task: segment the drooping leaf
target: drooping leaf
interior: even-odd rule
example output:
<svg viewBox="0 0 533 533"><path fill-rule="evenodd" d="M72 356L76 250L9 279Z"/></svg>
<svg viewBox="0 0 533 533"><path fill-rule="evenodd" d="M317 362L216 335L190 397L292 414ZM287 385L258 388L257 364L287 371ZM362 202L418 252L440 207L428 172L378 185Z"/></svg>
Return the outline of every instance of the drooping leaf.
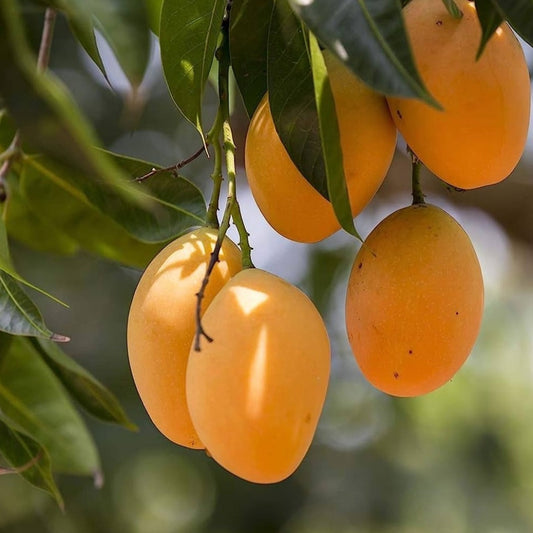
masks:
<svg viewBox="0 0 533 533"><path fill-rule="evenodd" d="M205 201L200 190L193 184L184 178L175 176L170 172L162 172L142 183L135 184L136 194L152 208L144 208L136 203L126 201L110 187L87 179L81 174L66 170L48 158L35 157L27 159L25 164L30 165L44 179L50 180L81 202L87 201L124 228L138 240L148 243L164 242L182 233L191 227L204 224L206 212ZM144 175L155 166L142 161L106 152L106 157L112 159L131 179Z"/></svg>
<svg viewBox="0 0 533 533"><path fill-rule="evenodd" d="M267 0L259 2L252 0L234 0L231 8L230 27L230 48L232 68L249 117L251 118L261 99L267 91L267 65L268 33L274 0Z"/></svg>
<svg viewBox="0 0 533 533"><path fill-rule="evenodd" d="M16 2L12 0L1 0L0 5L0 24L3 29L0 33L0 93L16 125L20 129L24 141L31 145L32 149L45 153L69 167L78 171L90 182L100 182L112 187L116 195L134 202L140 202L118 168L109 159L106 155L93 149L97 143L91 128L81 114L70 96L59 82L48 73L37 73L35 59L28 48Z"/></svg>
<svg viewBox="0 0 533 533"><path fill-rule="evenodd" d="M378 91L399 96L419 98L433 105L437 105L425 86L417 71L410 47L402 16L400 3L395 0L315 0L311 3L307 0L289 0L294 10L302 18L318 39L337 55L359 78Z"/></svg>
<svg viewBox="0 0 533 533"><path fill-rule="evenodd" d="M161 17L161 12L163 0L145 0L146 9L148 14L148 20L150 28L155 35L159 36L160 23Z"/></svg>
<svg viewBox="0 0 533 533"><path fill-rule="evenodd" d="M361 239L354 226L343 165L343 155L340 140L339 130L334 100L329 81L326 66L318 42L312 34L307 33L307 38L313 81L322 149L322 153L324 158L327 181L328 194L337 218L343 228L348 232Z"/></svg>
<svg viewBox="0 0 533 533"><path fill-rule="evenodd" d="M295 165L314 188L328 200L327 179L322 149L311 67L302 24L292 12L286 0L278 0L272 15L269 32L268 53L268 91L270 108L277 133Z"/></svg>
<svg viewBox="0 0 533 533"><path fill-rule="evenodd" d="M0 453L8 462L16 473L20 475L34 486L39 488L49 493L56 501L61 508L63 508L63 501L56 484L52 475L51 463L49 455L46 449L32 437L20 430L19 427L0 412Z"/></svg>
<svg viewBox="0 0 533 533"><path fill-rule="evenodd" d="M55 344L49 341L39 340L31 340L33 346L43 359L69 392L89 414L103 421L117 424L134 431L137 427L130 421L114 395L74 360L68 356Z"/></svg>
<svg viewBox="0 0 533 533"><path fill-rule="evenodd" d="M533 0L492 0L493 5L498 11L502 17L506 19L513 28L529 45L533 46Z"/></svg>
<svg viewBox="0 0 533 533"><path fill-rule="evenodd" d="M476 12L482 28L482 35L479 47L476 55L476 59L480 58L488 41L502 22L503 20L502 16L494 6L491 0L475 0Z"/></svg>
<svg viewBox="0 0 533 533"><path fill-rule="evenodd" d="M138 87L142 81L148 63L150 52L150 36L148 24L148 15L144 0L84 0L93 12L96 26L109 44L126 76L134 88Z"/></svg>
<svg viewBox="0 0 533 533"><path fill-rule="evenodd" d="M46 0L47 4L65 13L74 34L87 53L102 72L105 77L107 77L104 65L98 49L94 31L93 16L86 0Z"/></svg>
<svg viewBox="0 0 533 533"><path fill-rule="evenodd" d="M66 336L54 333L46 326L37 307L20 287L15 279L5 272L0 272L0 330L13 335L24 336L33 336L47 339L51 339L57 342L65 342L70 339Z"/></svg>
<svg viewBox="0 0 533 533"><path fill-rule="evenodd" d="M69 185L70 171L65 178L65 169L43 158L27 158L23 166L20 181L21 194L28 207L37 219L52 226L54 230L66 236L85 250L100 256L126 265L144 268L151 259L160 250L160 245L152 245L141 242L133 237L120 225L111 218L105 215L89 202L83 192Z"/></svg>
<svg viewBox="0 0 533 533"><path fill-rule="evenodd" d="M84 423L72 405L64 388L36 351L28 340L19 337L15 339L8 353L0 363L0 408L2 412L47 449L50 455L53 471L84 475L96 475L100 470L100 462L95 445Z"/></svg>
<svg viewBox="0 0 533 533"><path fill-rule="evenodd" d="M160 34L161 56L165 78L175 104L183 114L196 128L204 141L201 111L204 89L214 57L225 8L225 0L164 0L161 15Z"/></svg>

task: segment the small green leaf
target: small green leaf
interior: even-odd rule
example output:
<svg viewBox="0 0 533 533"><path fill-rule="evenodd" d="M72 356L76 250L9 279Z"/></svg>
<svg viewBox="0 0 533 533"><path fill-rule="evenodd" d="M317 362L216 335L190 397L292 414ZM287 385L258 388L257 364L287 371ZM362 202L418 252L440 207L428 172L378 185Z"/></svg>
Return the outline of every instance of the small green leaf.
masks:
<svg viewBox="0 0 533 533"><path fill-rule="evenodd" d="M100 256L126 265L144 268L151 259L160 250L160 245L147 244L134 238L121 226L111 218L105 215L90 203L81 190L72 188L69 184L72 173L44 158L26 158L23 165L20 180L20 191L28 208L37 220L52 227L53 231L67 237L87 251ZM33 228L39 229L38 225Z"/></svg>
<svg viewBox="0 0 533 533"><path fill-rule="evenodd" d="M47 449L50 455L53 471L84 475L96 475L100 470L100 462L95 445L83 421L72 405L64 388L26 338L15 338L8 353L0 363L0 408L2 412Z"/></svg>
<svg viewBox="0 0 533 533"><path fill-rule="evenodd" d="M463 14L463 13L458 7L454 0L442 0L445 6L452 18L458 19L462 18Z"/></svg>
<svg viewBox="0 0 533 533"><path fill-rule="evenodd" d="M343 156L340 139L334 99L329 82L326 66L317 40L312 34L308 34L309 55L312 69L315 98L318 114L318 122L327 179L328 194L337 218L341 225L346 231L362 240L355 228L346 183L343 164Z"/></svg>
<svg viewBox="0 0 533 533"><path fill-rule="evenodd" d="M96 26L111 47L126 76L134 88L138 87L142 81L148 63L150 52L150 34L148 25L146 5L143 0L85 0L94 15Z"/></svg>
<svg viewBox="0 0 533 533"><path fill-rule="evenodd" d="M493 5L498 11L502 17L506 19L513 28L529 45L533 46L533 0L492 0Z"/></svg>
<svg viewBox="0 0 533 533"><path fill-rule="evenodd" d="M33 336L47 339L51 339L57 342L65 342L69 340L68 337L54 333L46 326L38 309L32 301L20 287L15 279L5 272L0 272L0 330L13 335L26 336Z"/></svg>
<svg viewBox="0 0 533 533"><path fill-rule="evenodd" d="M97 46L94 30L93 19L93 15L87 4L86 0L46 0L47 4L65 13L74 34L87 53L98 67L107 79L107 77L104 65Z"/></svg>
<svg viewBox="0 0 533 533"><path fill-rule="evenodd" d="M419 98L438 108L438 104L431 96L418 73L410 48L407 33L404 26L400 2L393 0L315 0L311 3L307 0L290 0L291 5L320 41L338 56L359 78L378 91L393 95Z"/></svg>
<svg viewBox="0 0 533 533"><path fill-rule="evenodd" d="M16 2L12 0L1 0L0 5L0 24L5 31L0 31L0 93L14 121L21 132L24 141L31 145L32 149L43 152L71 168L83 173L87 180L93 182L101 182L113 188L115 193L125 199L140 202L133 189L125 180L121 172L104 154L93 149L96 139L90 127L63 86L48 73L37 73L35 59L28 48Z"/></svg>
<svg viewBox="0 0 533 533"><path fill-rule="evenodd" d="M204 133L201 114L204 89L214 57L225 8L225 0L164 0L162 5L160 32L161 58L166 81L175 104L183 114L196 128L204 141Z"/></svg>
<svg viewBox="0 0 533 533"><path fill-rule="evenodd" d="M63 501L56 484L52 475L51 463L49 455L46 449L34 439L20 429L17 424L10 420L0 412L0 452L12 467L13 471L17 473L34 486L47 492L53 497L61 508L63 508Z"/></svg>
<svg viewBox="0 0 533 533"><path fill-rule="evenodd" d="M482 35L479 47L476 56L476 60L480 58L488 41L503 21L502 16L494 6L491 0L475 0L476 12L482 28Z"/></svg>
<svg viewBox="0 0 533 533"><path fill-rule="evenodd" d="M267 0L259 2L252 0L234 0L231 8L230 27L230 48L232 68L249 117L251 118L260 101L267 91L267 56L269 24L275 0Z"/></svg>
<svg viewBox="0 0 533 533"><path fill-rule="evenodd" d="M268 48L268 91L270 108L277 133L295 165L314 188L325 198L329 200L327 181L318 121L311 67L304 35L304 30L301 23L292 12L286 0L277 0L270 24Z"/></svg>
<svg viewBox="0 0 533 533"><path fill-rule="evenodd" d="M68 391L88 413L102 421L118 424L130 430L136 430L136 426L130 422L115 396L98 381L86 370L63 352L54 342L39 340L31 340L33 346Z"/></svg>

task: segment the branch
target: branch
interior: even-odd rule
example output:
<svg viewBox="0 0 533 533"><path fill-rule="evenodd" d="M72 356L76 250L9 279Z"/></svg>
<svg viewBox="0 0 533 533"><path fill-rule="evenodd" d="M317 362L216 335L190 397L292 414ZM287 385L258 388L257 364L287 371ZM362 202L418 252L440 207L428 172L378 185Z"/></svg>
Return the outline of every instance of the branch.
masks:
<svg viewBox="0 0 533 533"><path fill-rule="evenodd" d="M136 178L132 181L138 182L142 182L147 179L157 174L172 171L176 172L199 157L205 150L203 146L192 155L188 158L170 166L163 168L152 168L152 170L142 176Z"/></svg>
<svg viewBox="0 0 533 533"><path fill-rule="evenodd" d="M407 149L411 156L412 166L412 187L413 205L421 204L425 204L424 196L420 183L420 172L421 164L420 160L412 150L408 147Z"/></svg>

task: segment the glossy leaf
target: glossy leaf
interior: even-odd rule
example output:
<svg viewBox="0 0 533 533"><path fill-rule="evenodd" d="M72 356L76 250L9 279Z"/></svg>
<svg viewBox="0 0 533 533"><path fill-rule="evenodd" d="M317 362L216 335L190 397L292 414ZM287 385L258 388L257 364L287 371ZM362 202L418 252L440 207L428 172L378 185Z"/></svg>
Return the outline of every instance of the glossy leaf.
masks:
<svg viewBox="0 0 533 533"><path fill-rule="evenodd" d="M104 65L98 49L95 36L92 11L89 8L86 0L46 0L47 4L65 13L74 34L87 53L105 76L107 77Z"/></svg>
<svg viewBox="0 0 533 533"><path fill-rule="evenodd" d="M329 198L326 173L322 150L311 68L302 24L292 12L286 0L277 0L270 24L268 48L268 91L270 108L277 132L292 160L302 174L317 191L326 198Z"/></svg>
<svg viewBox="0 0 533 533"><path fill-rule="evenodd" d="M479 48L476 55L476 59L480 58L487 43L496 30L503 21L503 19L501 15L492 3L492 0L475 0L476 11L482 28L482 35Z"/></svg>
<svg viewBox="0 0 533 533"><path fill-rule="evenodd" d="M54 342L39 340L31 340L33 346L68 391L88 413L102 421L117 424L134 431L137 427L131 423L114 395L73 359L64 353Z"/></svg>
<svg viewBox="0 0 533 533"><path fill-rule="evenodd" d="M197 129L203 140L205 136L202 124L202 105L204 89L214 57L224 12L225 0L164 0L162 5L160 32L161 58L166 81L175 104L183 114Z"/></svg>
<svg viewBox="0 0 533 533"><path fill-rule="evenodd" d="M267 0L259 2L252 0L234 0L231 8L230 27L230 48L232 68L249 117L251 118L261 99L267 91L267 61L268 35L274 0Z"/></svg>
<svg viewBox="0 0 533 533"><path fill-rule="evenodd" d="M499 12L509 23L518 34L533 47L533 0L492 0L492 3Z"/></svg>
<svg viewBox="0 0 533 533"><path fill-rule="evenodd" d="M70 185L71 172L65 172L65 169L44 158L27 158L21 172L20 185L22 197L36 220L53 227L54 233L60 233L85 250L105 258L127 265L143 268L160 249L160 245L147 244L134 238L120 225L111 218L105 215L90 203L82 191ZM32 228L27 230L31 234Z"/></svg>
<svg viewBox="0 0 533 533"><path fill-rule="evenodd" d="M94 14L96 26L111 47L126 76L134 88L140 85L147 67L150 53L150 36L146 6L144 0L84 0Z"/></svg>
<svg viewBox="0 0 533 533"><path fill-rule="evenodd" d="M358 77L380 92L406 97L417 97L435 106L436 103L425 87L417 71L410 47L401 12L401 4L395 0L315 0L311 3L307 0L289 0L292 6L321 42L334 52Z"/></svg>
<svg viewBox="0 0 533 533"><path fill-rule="evenodd" d="M54 471L84 475L96 475L100 470L100 462L95 445L84 423L72 405L64 388L27 339L17 338L13 343L10 350L0 363L0 408L2 412L43 445L49 451Z"/></svg>
<svg viewBox="0 0 533 533"><path fill-rule="evenodd" d="M342 149L340 143L340 137L335 105L325 63L318 42L312 34L308 34L309 55L311 62L315 98L318 114L318 122L326 173L328 194L337 218L343 228L348 232L362 240L356 230L354 225L344 171Z"/></svg>
<svg viewBox="0 0 533 533"><path fill-rule="evenodd" d="M23 140L31 145L32 149L43 152L71 168L83 173L87 181L105 183L112 187L115 193L126 199L139 202L118 168L103 154L96 151L91 147L97 143L92 130L62 85L49 74L37 74L35 60L28 48L15 0L1 0L0 5L0 24L4 30L0 32L0 94L4 100L12 118L21 131Z"/></svg>
<svg viewBox="0 0 533 533"><path fill-rule="evenodd" d="M0 330L13 335L26 336L33 336L47 339L51 339L57 342L65 342L70 339L66 336L54 333L46 326L37 307L20 287L15 279L5 272L0 272Z"/></svg>
<svg viewBox="0 0 533 533"><path fill-rule="evenodd" d="M13 469L13 472L16 472L33 485L49 493L56 501L61 508L63 508L63 501L53 477L50 458L46 449L33 438L24 432L15 424L0 412L0 454L6 459Z"/></svg>
<svg viewBox="0 0 533 533"><path fill-rule="evenodd" d="M31 166L43 179L49 180L81 202L88 202L128 231L135 239L148 243L165 242L192 227L204 224L206 211L205 201L199 189L185 178L175 176L170 172L163 172L154 176L145 182L133 185L138 196L145 200L145 204L153 206L151 209L143 208L137 204L126 201L113 189L104 184L89 180L82 174L69 171L48 158L35 157L27 159L26 164ZM106 156L112 159L131 179L144 175L155 166L142 161L106 152Z"/></svg>

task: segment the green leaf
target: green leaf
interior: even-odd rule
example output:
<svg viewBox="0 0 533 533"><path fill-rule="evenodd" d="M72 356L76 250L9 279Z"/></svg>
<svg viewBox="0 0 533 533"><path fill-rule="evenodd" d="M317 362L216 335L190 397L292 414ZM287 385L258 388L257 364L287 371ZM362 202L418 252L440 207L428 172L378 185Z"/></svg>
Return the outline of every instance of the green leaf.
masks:
<svg viewBox="0 0 533 533"><path fill-rule="evenodd" d="M326 172L322 149L311 67L304 35L304 29L301 23L292 12L286 0L278 0L271 20L268 47L268 87L269 103L276 130L290 157L302 174L321 195L329 200Z"/></svg>
<svg viewBox="0 0 533 533"><path fill-rule="evenodd" d="M34 486L47 492L53 497L61 508L63 508L63 501L56 484L52 475L51 463L49 455L46 449L34 439L20 429L19 427L0 412L0 452L7 461L12 467L14 472L20 474L23 478Z"/></svg>
<svg viewBox="0 0 533 533"><path fill-rule="evenodd" d="M53 471L84 475L97 475L100 470L100 462L95 445L83 421L72 405L64 388L27 339L17 338L8 353L0 363L0 408L3 413L44 446L50 454Z"/></svg>
<svg viewBox="0 0 533 533"><path fill-rule="evenodd" d="M320 133L322 152L324 158L327 181L328 194L337 218L341 225L346 231L362 240L355 228L346 183L343 164L343 158L334 99L329 82L326 66L318 42L312 34L308 34L309 55L312 69L315 98L318 114L318 121Z"/></svg>
<svg viewBox="0 0 533 533"><path fill-rule="evenodd" d="M307 0L289 0L293 8L315 34L317 38L339 57L359 78L378 91L393 95L419 98L437 107L438 103L431 96L418 73L410 48L407 34L404 26L400 3L395 0L315 0L311 3Z"/></svg>
<svg viewBox="0 0 533 533"><path fill-rule="evenodd" d="M533 0L492 0L493 5L499 12L501 16L506 19L513 28L529 45L533 46Z"/></svg>
<svg viewBox="0 0 533 533"><path fill-rule="evenodd" d="M94 15L97 27L112 49L126 76L134 88L138 87L142 81L149 60L150 50L150 34L148 24L146 5L143 0L85 0Z"/></svg>
<svg viewBox="0 0 533 533"><path fill-rule="evenodd" d="M204 141L204 133L201 113L204 90L214 56L224 14L225 0L164 0L162 5L160 32L161 58L166 81L175 104L183 114L196 128Z"/></svg>
<svg viewBox="0 0 533 533"><path fill-rule="evenodd" d="M68 391L88 413L100 420L120 425L130 430L135 430L136 426L129 420L115 396L98 381L86 370L63 352L54 342L39 340L31 340L33 346Z"/></svg>
<svg viewBox="0 0 533 533"><path fill-rule="evenodd" d="M57 342L65 342L69 340L68 337L54 333L46 326L38 309L32 301L20 287L15 279L5 272L0 272L0 330L13 335L26 336L33 336L47 339L51 339Z"/></svg>
<svg viewBox="0 0 533 533"><path fill-rule="evenodd" d="M42 289L32 284L19 275L13 265L9 251L6 228L4 220L4 216L0 216L0 271L4 272L17 281L35 290L48 297L54 301L63 305L66 305Z"/></svg>
<svg viewBox="0 0 533 533"><path fill-rule="evenodd" d="M52 226L54 233L58 232L91 253L126 265L144 268L159 250L161 245L146 244L134 238L121 226L111 218L105 215L90 203L82 191L71 186L70 182L72 173L44 158L26 158L22 170L20 180L20 190L25 202L37 220Z"/></svg>
<svg viewBox="0 0 533 533"><path fill-rule="evenodd" d="M47 4L65 13L74 34L87 53L98 67L107 79L107 75L97 45L94 30L93 15L87 4L86 0L46 0Z"/></svg>
<svg viewBox="0 0 533 533"><path fill-rule="evenodd" d="M41 218L32 211L27 201L20 193L18 178L11 174L8 178L8 197L5 212L7 234L32 249L43 252L50 252L65 255L72 255L80 249L79 244L60 229L56 227L46 219Z"/></svg>
<svg viewBox="0 0 533 533"><path fill-rule="evenodd" d="M249 117L251 118L260 101L267 91L267 57L269 25L274 4L274 0L267 0L259 2L252 0L234 0L231 8L230 27L230 48L232 68Z"/></svg>
<svg viewBox="0 0 533 533"><path fill-rule="evenodd" d="M482 35L479 47L476 55L476 59L480 58L487 43L493 34L503 21L502 16L494 6L491 0L475 0L476 12L482 28Z"/></svg>
<svg viewBox="0 0 533 533"><path fill-rule="evenodd" d="M148 15L148 20L150 28L155 35L159 36L160 23L161 17L161 12L163 0L145 0L145 4Z"/></svg>
<svg viewBox="0 0 533 533"><path fill-rule="evenodd" d="M138 240L149 243L165 242L179 235L191 227L205 224L206 206L201 191L193 184L184 178L174 176L173 172L162 172L143 182L134 185L138 196L145 201L145 205L152 205L153 209L147 209L135 203L126 201L113 189L104 184L89 180L81 174L68 171L48 158L35 157L27 159L27 163L44 178L51 181L82 202L88 202L119 224ZM106 156L113 160L130 178L142 176L155 167L146 162L106 152Z"/></svg>
<svg viewBox="0 0 533 533"><path fill-rule="evenodd" d="M463 13L458 7L454 0L442 0L445 6L449 13L453 18L458 19L462 18L463 14Z"/></svg>
<svg viewBox="0 0 533 533"><path fill-rule="evenodd" d="M32 56L25 38L21 19L14 0L1 0L0 5L0 24L3 29L0 33L0 94L4 100L12 118L21 131L23 140L31 145L32 149L43 152L71 168L83 173L88 181L105 183L114 188L115 193L131 201L140 201L119 170L102 152L95 151L92 147L97 142L90 127L63 86L48 73L37 73L35 60Z"/></svg>

